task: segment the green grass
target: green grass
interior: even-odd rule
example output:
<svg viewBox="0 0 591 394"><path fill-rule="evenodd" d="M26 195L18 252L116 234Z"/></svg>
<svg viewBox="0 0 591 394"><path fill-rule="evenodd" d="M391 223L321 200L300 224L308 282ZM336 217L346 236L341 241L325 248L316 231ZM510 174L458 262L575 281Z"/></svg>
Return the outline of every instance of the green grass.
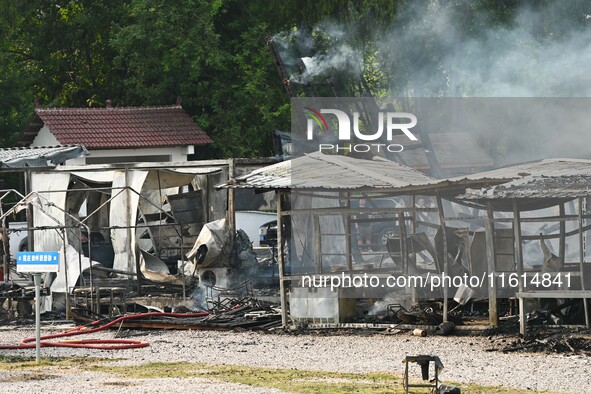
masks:
<svg viewBox="0 0 591 394"><path fill-rule="evenodd" d="M238 383L261 388L273 388L294 393L325 393L329 394L344 393L360 393L364 394L377 393L404 393L402 375L398 374L376 373L347 373L253 367L232 365L214 365L198 363L151 363L138 366L87 366L86 370L115 374L129 378L184 378L193 377L210 378L231 383ZM461 387L462 392L473 393L497 393L501 394L518 393L532 393L527 390L508 389L500 387L461 384L455 384ZM416 389L415 393L427 393L429 389Z"/></svg>
<svg viewBox="0 0 591 394"><path fill-rule="evenodd" d="M0 371L9 372L8 376L1 378L0 382L20 382L51 379L59 375L59 370L65 367L72 370L98 372L115 375L122 380L107 383L114 386L135 386L134 379L171 378L183 379L192 377L214 379L229 383L235 383L262 388L273 388L292 393L316 394L359 393L363 394L384 393L400 394L404 392L402 374L378 373L348 373L272 368L180 362L174 363L151 363L129 366L105 365L104 363L118 360L89 357L44 357L38 365L33 357L11 356L0 356ZM521 394L534 392L526 390L510 389L495 386L486 386L451 383L444 380L445 383L457 385L466 393L476 393ZM412 393L428 393L429 389L415 389Z"/></svg>
<svg viewBox="0 0 591 394"><path fill-rule="evenodd" d="M35 357L27 356L20 356L0 355L0 371L11 371L36 368L40 367L63 366L75 366L94 365L102 361L113 361L113 359L107 359L91 357L42 357L39 363L36 363Z"/></svg>

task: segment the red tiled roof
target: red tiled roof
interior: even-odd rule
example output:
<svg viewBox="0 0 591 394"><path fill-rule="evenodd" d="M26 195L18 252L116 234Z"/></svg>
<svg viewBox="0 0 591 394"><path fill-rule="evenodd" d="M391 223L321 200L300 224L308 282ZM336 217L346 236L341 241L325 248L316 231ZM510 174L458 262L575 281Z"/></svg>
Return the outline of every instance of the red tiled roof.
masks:
<svg viewBox="0 0 591 394"><path fill-rule="evenodd" d="M212 143L211 139L206 134L178 104L169 106L93 108L64 108L36 109L36 114L25 129L20 142L26 145L31 144L44 123L60 144L78 144L90 149L111 148L133 148L194 145L202 145Z"/></svg>

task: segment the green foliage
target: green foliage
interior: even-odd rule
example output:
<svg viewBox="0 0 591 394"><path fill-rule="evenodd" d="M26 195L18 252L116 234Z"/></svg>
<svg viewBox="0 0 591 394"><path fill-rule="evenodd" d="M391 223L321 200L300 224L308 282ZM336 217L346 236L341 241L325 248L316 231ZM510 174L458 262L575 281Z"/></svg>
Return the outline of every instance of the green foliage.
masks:
<svg viewBox="0 0 591 394"><path fill-rule="evenodd" d="M215 146L208 150L209 157L272 155L272 131L289 129L289 105L267 45L268 38L279 32L297 28L311 27L328 18L347 25L357 43L370 47L371 33L365 26L385 26L393 20L396 2L387 1L323 1L312 3L291 0L272 4L265 1L215 0L181 0L172 2L163 0L69 0L17 2L2 0L4 13L0 17L0 115L0 145L10 147L32 112L34 98L38 98L43 106L102 106L106 99L112 99L115 105L161 105L174 103L177 97L182 97L182 105L213 138ZM379 78L378 70L368 65L371 83ZM375 52L368 51L370 60Z"/></svg>
<svg viewBox="0 0 591 394"><path fill-rule="evenodd" d="M563 6L552 1L424 0L303 1L289 0L279 2L227 0L32 0L24 1L0 0L3 12L0 16L0 146L11 146L32 112L35 97L45 106L102 106L108 98L117 106L173 104L180 96L184 108L214 140L213 146L199 152L199 158L270 155L273 130L290 130L289 102L267 44L269 38L281 33L306 35L314 40L313 48L294 48L294 58L338 52L342 46L359 53L362 61L357 68L330 69L323 77L332 83L317 86L317 95L366 95L437 96L474 94L476 87L457 70L459 63L450 62L449 54L457 50L457 58L479 59L477 45L458 47L458 42L495 41L495 34L513 29L520 10L531 9L536 16L534 33L523 43L523 47L542 48L552 40L568 38L568 31L561 28L565 19L586 27L584 13L589 12L585 0L574 0ZM521 64L508 76L518 83L528 80L539 59L520 59L518 50L504 61ZM446 27L438 28L445 17L462 23L453 33ZM548 10L541 17L534 12L540 9ZM539 79L551 79L541 71Z"/></svg>

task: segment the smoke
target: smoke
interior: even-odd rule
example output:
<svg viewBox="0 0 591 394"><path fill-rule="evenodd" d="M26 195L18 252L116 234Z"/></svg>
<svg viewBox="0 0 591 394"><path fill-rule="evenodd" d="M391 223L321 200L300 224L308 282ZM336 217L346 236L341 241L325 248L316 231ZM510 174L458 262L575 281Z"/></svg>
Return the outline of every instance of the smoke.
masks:
<svg viewBox="0 0 591 394"><path fill-rule="evenodd" d="M508 16L502 16L478 6L478 2L418 1L403 9L392 30L377 41L382 64L392 73L392 95L423 97L469 96L474 97L589 97L591 93L591 75L586 71L591 57L591 27L584 3L576 1L570 2L546 1L535 7L527 5L511 9Z"/></svg>
<svg viewBox="0 0 591 394"><path fill-rule="evenodd" d="M403 292L395 293L396 292L389 293L382 299L375 301L374 303L368 312L368 315L373 316L380 316L388 314L388 307L391 305L401 305L406 308L410 308L411 304L410 297L402 291Z"/></svg>
<svg viewBox="0 0 591 394"><path fill-rule="evenodd" d="M302 58L305 68L303 74L296 79L301 83L306 83L317 77L327 75L331 72L342 70L346 70L354 74L359 75L360 71L360 65L361 53L344 43L336 48L330 48L326 53L318 54L312 57L306 57Z"/></svg>
<svg viewBox="0 0 591 394"><path fill-rule="evenodd" d="M312 82L318 78L327 77L339 72L345 72L350 75L359 76L361 72L363 53L349 42L351 38L343 27L330 21L326 21L314 27L312 31L302 30L295 30L274 35L273 40L278 48L286 66L290 71L290 81L303 84Z"/></svg>
<svg viewBox="0 0 591 394"><path fill-rule="evenodd" d="M479 144L487 149L499 165L553 157L591 158L591 149L581 142L591 137L587 113L591 92L591 74L587 71L591 60L591 21L588 17L589 4L581 1L563 2L556 1L524 2L502 15L478 6L479 2L419 1L403 9L393 29L377 41L382 67L390 73L391 96L410 97L463 97L496 99L475 99L470 112L459 115L455 125L445 129L443 121L439 130L430 128L429 132L470 132ZM579 100L545 100L539 98L582 98ZM462 154L462 147L457 147L457 153Z"/></svg>
<svg viewBox="0 0 591 394"><path fill-rule="evenodd" d="M285 47L292 50L287 57L302 61L307 67L303 70L295 69L291 80L302 82L321 82L320 78L339 71L365 75L375 95L396 97L459 98L520 98L524 99L493 104L498 108L515 108L508 114L502 112L457 122L452 126L444 122L438 127L424 130L429 133L467 132L472 134L477 143L486 149L498 165L554 157L591 158L591 147L585 143L591 136L587 113L591 95L591 73L587 70L591 60L591 5L585 1L529 1L496 3L467 0L420 0L403 3L390 29L374 31L372 45L352 37L360 27L323 22L310 33L296 31L283 36ZM579 98L578 103L572 101L532 102L527 98ZM457 154L462 154L462 147L457 147ZM415 112L417 108L403 108ZM372 74L367 76L368 66Z"/></svg>
<svg viewBox="0 0 591 394"><path fill-rule="evenodd" d="M192 310L197 310L208 311L210 307L208 300L209 297L214 298L219 294L219 291L210 288L208 289L203 283L199 283L199 284L193 291L191 295L191 299L193 300Z"/></svg>

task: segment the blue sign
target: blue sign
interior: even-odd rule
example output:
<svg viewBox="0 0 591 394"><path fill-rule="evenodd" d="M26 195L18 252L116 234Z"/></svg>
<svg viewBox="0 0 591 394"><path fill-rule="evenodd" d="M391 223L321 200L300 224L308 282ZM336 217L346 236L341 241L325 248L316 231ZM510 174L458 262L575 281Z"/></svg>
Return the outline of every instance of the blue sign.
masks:
<svg viewBox="0 0 591 394"><path fill-rule="evenodd" d="M59 252L17 252L17 257L16 261L17 265L17 272L30 273L57 272L59 271Z"/></svg>

